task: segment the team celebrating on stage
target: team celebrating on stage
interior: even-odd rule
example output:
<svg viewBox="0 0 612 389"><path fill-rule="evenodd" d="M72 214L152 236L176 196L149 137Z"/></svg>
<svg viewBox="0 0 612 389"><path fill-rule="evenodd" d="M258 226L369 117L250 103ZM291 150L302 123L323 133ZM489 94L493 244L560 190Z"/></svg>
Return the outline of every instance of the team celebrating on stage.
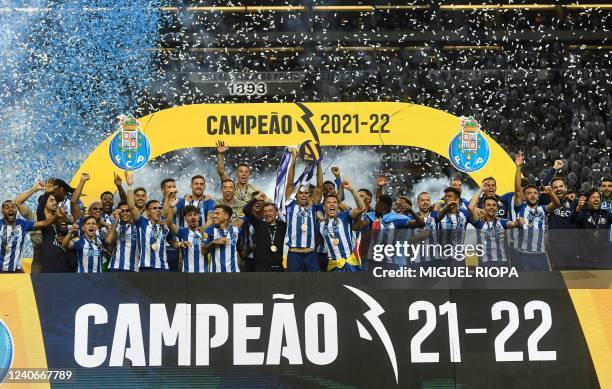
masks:
<svg viewBox="0 0 612 389"><path fill-rule="evenodd" d="M224 157L228 149L224 142L217 142L217 170L221 184L221 197L216 199L205 193L206 179L201 174L191 177L191 194L179 196L174 178L164 179L160 185L163 199L150 199L144 187L134 188L134 173L126 172L124 178L115 174L114 183L120 201L115 205L113 192L106 191L85 209L79 198L90 176L84 172L76 189L59 178L38 183L12 200L3 201L0 223L0 272L23 273L22 254L26 234L30 233L34 251L32 272L140 272L147 271L220 272L287 271L291 272L358 271L366 268L372 245L400 240L435 245L464 244L467 226L474 230L481 249L476 256L480 266L507 266L511 262L525 270L550 270L547 252L567 257L569 243L559 232L566 229L604 231L604 240L609 253L609 232L612 219L612 179L604 178L600 186L578 196L570 192L561 173L564 161L556 161L539 187L526 181L522 174L524 159L522 152L516 154L515 191L498 195L495 177L485 178L471 200L462 198L462 180L452 179L442 198L433 193L417 193L414 210L410 198L402 195L395 199L384 193L385 177L378 177L375 196L366 188L356 189L348 179L342 179L339 167L331 167L336 180L324 182L321 164L312 162L310 176L304 174L296 181L297 148L287 148L286 176L277 178L277 191L271 198L251 182L251 167L243 162L238 166L235 179L226 174ZM458 262L436 250L411 258L393 257L390 265L445 266ZM36 211L29 210L25 202L37 192L41 192ZM349 192L354 207L344 201ZM316 174L316 186L309 182Z"/></svg>

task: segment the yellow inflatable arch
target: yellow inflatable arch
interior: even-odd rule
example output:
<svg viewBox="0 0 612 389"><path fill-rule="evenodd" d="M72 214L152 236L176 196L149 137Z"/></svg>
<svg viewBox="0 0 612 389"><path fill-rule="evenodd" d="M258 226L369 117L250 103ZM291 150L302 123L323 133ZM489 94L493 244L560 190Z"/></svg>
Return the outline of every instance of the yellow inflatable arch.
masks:
<svg viewBox="0 0 612 389"><path fill-rule="evenodd" d="M181 106L167 109L140 118L141 129L150 142L151 152L150 159L178 149L198 147L215 147L216 140L223 139L233 147L276 146L297 145L307 140L316 140L323 146L413 146L432 151L449 159L449 145L461 128L460 118L433 108L407 103L377 102L361 102L357 103L279 103L201 104ZM83 163L71 181L72 186L77 185L81 172L88 172L92 177L85 190L90 198L82 198L86 204L105 190L114 188L112 171L120 171L109 158L109 146L114 134L104 140ZM487 175L497 178L498 192L502 193L513 190L514 164L509 155L491 138L483 132L483 136L489 147L489 159L480 169L469 174L479 184Z"/></svg>

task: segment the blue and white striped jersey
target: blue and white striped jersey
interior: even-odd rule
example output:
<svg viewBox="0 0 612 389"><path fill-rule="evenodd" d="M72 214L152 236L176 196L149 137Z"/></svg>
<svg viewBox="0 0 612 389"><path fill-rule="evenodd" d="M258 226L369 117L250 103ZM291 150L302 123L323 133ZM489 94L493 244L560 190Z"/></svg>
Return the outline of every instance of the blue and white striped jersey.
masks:
<svg viewBox="0 0 612 389"><path fill-rule="evenodd" d="M477 230L477 243L483 245L484 253L479 259L483 262L508 262L507 254L506 239L507 219L496 219L492 222L478 220L474 225Z"/></svg>
<svg viewBox="0 0 612 389"><path fill-rule="evenodd" d="M315 239L316 213L320 205L308 206L303 207L299 206L295 200L291 200L286 206L285 216L287 223L287 230L286 243L289 248L308 248L315 249Z"/></svg>
<svg viewBox="0 0 612 389"><path fill-rule="evenodd" d="M146 268L163 269L168 270L165 241L169 231L165 225L153 223L141 215L135 222L139 232L139 268Z"/></svg>
<svg viewBox="0 0 612 389"><path fill-rule="evenodd" d="M21 254L25 240L25 235L34 228L34 222L22 219L16 219L14 226L6 224L4 219L0 219L0 238L1 242L0 253L0 272L13 272L22 269L22 263Z"/></svg>
<svg viewBox="0 0 612 389"><path fill-rule="evenodd" d="M138 271L139 247L139 232L137 226L134 224L126 224L121 222L117 225L116 232L117 236L115 250L109 265L109 269L123 270L128 271Z"/></svg>
<svg viewBox="0 0 612 389"><path fill-rule="evenodd" d="M353 252L353 247L352 220L350 210L338 214L334 219L326 219L318 223L318 233L322 236L326 251L330 260L347 259Z"/></svg>
<svg viewBox="0 0 612 389"><path fill-rule="evenodd" d="M97 273L102 272L102 264L103 260L102 253L102 244L99 238L95 237L94 240L89 240L83 236L74 242L72 249L77 252L77 273Z"/></svg>
<svg viewBox="0 0 612 389"><path fill-rule="evenodd" d="M547 226L547 218L545 205L538 205L531 207L524 202L515 208L516 219L523 218L525 222L522 227L512 231L513 246L517 251L532 253L545 253L545 237Z"/></svg>
<svg viewBox="0 0 612 389"><path fill-rule="evenodd" d="M178 224L176 224L177 221L175 220L176 225L183 228L188 228L187 223L183 215L183 210L187 205L191 205L196 206L199 210L199 221L198 226L203 226L206 222L208 216L210 212L213 212L216 205L215 201L213 199L203 200L194 200L188 201L184 198L180 198L176 205L176 210L175 215L178 215Z"/></svg>
<svg viewBox="0 0 612 389"><path fill-rule="evenodd" d="M209 268L211 272L240 272L239 265L239 260L238 247L241 234L240 230L238 227L231 225L227 230L221 229L218 225L214 225L207 228L203 236L205 245L210 244L213 240L224 237L228 239L228 245L221 247L215 247L210 253L210 266Z"/></svg>
<svg viewBox="0 0 612 389"><path fill-rule="evenodd" d="M186 248L182 248L182 258L183 262L182 271L190 273L201 273L209 271L207 257L201 253L201 247L204 241L203 234L197 230L193 231L188 228L180 228L177 236L181 242L189 242L190 246Z"/></svg>

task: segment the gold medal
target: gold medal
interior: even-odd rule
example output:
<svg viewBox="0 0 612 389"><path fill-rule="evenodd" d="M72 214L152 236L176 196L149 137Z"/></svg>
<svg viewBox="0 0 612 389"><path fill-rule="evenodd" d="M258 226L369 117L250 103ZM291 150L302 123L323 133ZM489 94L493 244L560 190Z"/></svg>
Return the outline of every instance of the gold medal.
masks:
<svg viewBox="0 0 612 389"><path fill-rule="evenodd" d="M308 228L307 224L305 223L304 222L301 226L301 230L304 232L306 232Z"/></svg>
<svg viewBox="0 0 612 389"><path fill-rule="evenodd" d="M275 245L271 245L270 249L272 253L273 252L277 252L277 247Z"/></svg>
<svg viewBox="0 0 612 389"><path fill-rule="evenodd" d="M332 238L332 243L335 247L336 246L339 244L339 239L335 238L333 240Z"/></svg>
<svg viewBox="0 0 612 389"><path fill-rule="evenodd" d="M151 245L151 249L154 251L157 251L159 247L158 243L156 242Z"/></svg>

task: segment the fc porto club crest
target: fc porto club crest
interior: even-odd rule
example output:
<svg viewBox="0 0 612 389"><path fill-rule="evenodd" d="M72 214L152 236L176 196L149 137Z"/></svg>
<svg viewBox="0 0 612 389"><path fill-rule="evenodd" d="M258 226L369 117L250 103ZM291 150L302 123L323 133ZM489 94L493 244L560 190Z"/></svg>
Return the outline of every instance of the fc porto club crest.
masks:
<svg viewBox="0 0 612 389"><path fill-rule="evenodd" d="M461 117L461 130L452 140L449 146L449 154L450 160L453 166L460 171L469 173L478 171L484 167L488 161L490 156L490 149L488 143L480 130L480 124L471 116L469 117Z"/></svg>
<svg viewBox="0 0 612 389"><path fill-rule="evenodd" d="M116 166L123 170L136 170L141 168L146 165L150 157L150 143L140 129L139 122L132 116L122 115L118 117L119 121L119 129L111 141L109 147L109 154L112 161Z"/></svg>
<svg viewBox="0 0 612 389"><path fill-rule="evenodd" d="M1 319L0 321L0 384L4 381L12 363L14 353L12 337L7 327Z"/></svg>

